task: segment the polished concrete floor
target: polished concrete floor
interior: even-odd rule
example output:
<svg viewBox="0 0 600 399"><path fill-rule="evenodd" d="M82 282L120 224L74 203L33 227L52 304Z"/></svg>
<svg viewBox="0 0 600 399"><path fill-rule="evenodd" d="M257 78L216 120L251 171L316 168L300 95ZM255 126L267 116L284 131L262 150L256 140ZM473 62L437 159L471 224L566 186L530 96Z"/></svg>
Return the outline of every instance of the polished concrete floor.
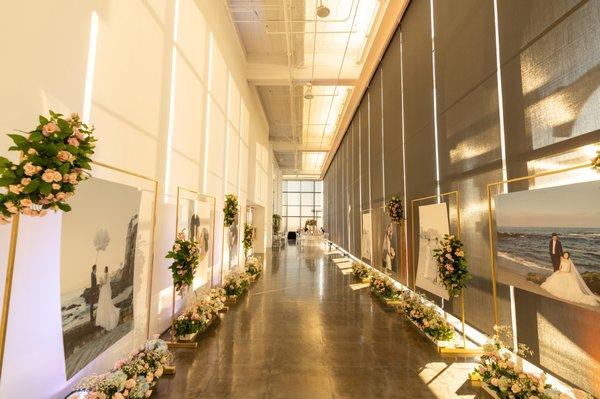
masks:
<svg viewBox="0 0 600 399"><path fill-rule="evenodd" d="M483 398L479 390L472 388L467 380L467 374L474 366L460 359L440 357L428 341L408 322L374 300L366 289L352 290L348 285L354 282L351 275L344 275L319 248L301 249L289 245L285 250L268 254L264 276L252 286L251 290L201 338L197 349L177 349L175 353L177 374L163 377L154 396L159 399L172 398L396 398Z"/></svg>

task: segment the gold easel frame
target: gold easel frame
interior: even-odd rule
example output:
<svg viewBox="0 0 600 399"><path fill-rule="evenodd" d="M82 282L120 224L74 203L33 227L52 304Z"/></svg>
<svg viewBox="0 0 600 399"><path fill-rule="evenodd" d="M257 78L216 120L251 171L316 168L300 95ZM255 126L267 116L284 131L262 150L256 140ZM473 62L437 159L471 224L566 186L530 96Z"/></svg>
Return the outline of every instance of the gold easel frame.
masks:
<svg viewBox="0 0 600 399"><path fill-rule="evenodd" d="M212 235L213 245L211 245L211 263L214 263L214 236L216 213L216 201L215 197L203 194L195 190L194 190L179 186L177 187L176 204L175 231L175 239L179 231L179 214L181 194L183 192L187 192L193 194L201 200L211 203L212 209ZM176 293L175 285L173 285L172 302L171 327L170 330L170 341L167 343L169 347L190 348L197 348L197 342L179 342L176 340L174 328L175 317ZM212 280L214 269L214 264L211 267L211 274L209 284L212 288Z"/></svg>
<svg viewBox="0 0 600 399"><path fill-rule="evenodd" d="M18 240L18 234L20 214L15 214L12 219L11 234L8 252L7 268L5 281L4 296L2 306L2 314L0 320L0 380L2 374L9 314L16 255L16 248ZM154 192L152 216L151 239L151 244L149 247L149 255L150 259L149 268L149 283L147 299L148 303L146 337L149 338L150 334L151 300L153 280L154 257L154 253L156 229L156 219L158 196L158 188L159 182L157 179L133 172L101 162L93 161L92 164L101 167L154 183Z"/></svg>
<svg viewBox="0 0 600 399"><path fill-rule="evenodd" d="M497 272L495 244L495 235L493 230L494 216L493 198L499 194L492 194L492 189L500 185L506 185L512 183L531 180L536 178L560 174L576 170L587 168L594 168L596 164L587 162L589 163L580 164L570 167L549 171L543 172L516 178L490 183L487 186L488 212L488 227L489 237L490 263L494 318L495 325L499 324L497 289Z"/></svg>
<svg viewBox="0 0 600 399"><path fill-rule="evenodd" d="M416 291L415 242L415 203L436 199L442 200L455 195L456 204L457 226L457 231L456 235L460 240L461 233L460 192L456 190L439 194L413 199L411 201L411 249L412 257L411 261L413 284L413 291ZM440 348L440 353L460 353L462 352L475 353L479 351L477 349L473 350L467 348L467 343L465 321L464 289L461 289L460 301L461 305L461 330L463 341L463 348Z"/></svg>

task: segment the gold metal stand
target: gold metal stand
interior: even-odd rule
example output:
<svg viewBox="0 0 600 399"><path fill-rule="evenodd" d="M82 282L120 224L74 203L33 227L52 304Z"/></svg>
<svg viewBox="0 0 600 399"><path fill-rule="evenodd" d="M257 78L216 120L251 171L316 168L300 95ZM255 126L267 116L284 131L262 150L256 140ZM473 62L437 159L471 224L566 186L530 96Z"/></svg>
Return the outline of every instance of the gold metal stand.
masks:
<svg viewBox="0 0 600 399"><path fill-rule="evenodd" d="M212 221L212 232L211 236L214 240L215 208L215 198L211 196L205 195L197 191L183 187L178 186L176 199L175 236L176 237L179 231L179 212L181 193L185 191L193 194L200 199L205 201L211 203ZM173 285L172 300L172 307L170 335L170 339L167 343L170 348L196 348L198 344L195 340L190 342L182 342L177 340L175 335L174 324L176 318L175 314L176 296L176 292L175 285ZM214 252L214 245L212 245L210 251L210 259L212 264ZM213 269L214 266L211 266L210 286L212 287Z"/></svg>

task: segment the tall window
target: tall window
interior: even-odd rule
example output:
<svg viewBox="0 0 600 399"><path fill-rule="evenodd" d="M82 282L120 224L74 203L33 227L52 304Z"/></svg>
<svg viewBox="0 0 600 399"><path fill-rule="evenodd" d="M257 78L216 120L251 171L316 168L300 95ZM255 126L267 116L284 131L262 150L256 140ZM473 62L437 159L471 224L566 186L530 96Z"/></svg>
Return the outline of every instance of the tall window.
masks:
<svg viewBox="0 0 600 399"><path fill-rule="evenodd" d="M284 231L294 231L305 226L305 222L309 219L316 219L318 228L322 226L323 193L323 181L292 180L282 182L282 219Z"/></svg>

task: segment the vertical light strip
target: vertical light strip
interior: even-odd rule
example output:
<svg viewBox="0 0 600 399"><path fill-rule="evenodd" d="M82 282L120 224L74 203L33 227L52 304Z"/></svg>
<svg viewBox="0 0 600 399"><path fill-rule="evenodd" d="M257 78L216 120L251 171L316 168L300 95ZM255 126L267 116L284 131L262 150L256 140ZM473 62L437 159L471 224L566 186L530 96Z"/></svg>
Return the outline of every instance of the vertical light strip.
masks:
<svg viewBox="0 0 600 399"><path fill-rule="evenodd" d="M514 286L510 285L509 287L510 295L511 318L511 324L513 340L513 349L516 351L518 348L518 335L516 315L516 310L515 297Z"/></svg>
<svg viewBox="0 0 600 399"><path fill-rule="evenodd" d="M433 93L433 100L434 122L435 153L436 167L436 192L439 197L440 193L440 176L439 153L438 123L437 116L437 104L436 81L436 74L435 51L435 32L434 17L433 0L430 0L431 35L432 57ZM438 203L442 200L438 197Z"/></svg>
<svg viewBox="0 0 600 399"><path fill-rule="evenodd" d="M204 166L203 189L203 194L207 194L208 166L208 159L210 139L210 130L211 108L211 103L212 99L211 95L212 83L212 67L213 45L213 36L212 31L209 35L208 58L207 56L208 64L208 73L207 86L206 107L205 129L204 156Z"/></svg>
<svg viewBox="0 0 600 399"><path fill-rule="evenodd" d="M406 210L407 208L407 194L406 163L406 153L405 130L405 118L404 95L403 65L403 39L402 32L400 32L400 65L401 87L401 110L402 114L401 118L402 122L402 142L403 164L403 178L404 204ZM409 285L409 267L406 267L406 284ZM408 248L408 234L405 234L404 237L405 244L405 248ZM408 251L406 251L406 264L409 265L408 258Z"/></svg>
<svg viewBox="0 0 600 399"><path fill-rule="evenodd" d="M166 154L165 177L164 187L163 189L165 202L169 191L172 160L172 147L175 103L176 85L176 70L177 50L176 46L178 35L179 13L180 0L175 0L174 15L172 53L170 83L169 105L168 124L167 137Z"/></svg>
<svg viewBox="0 0 600 399"><path fill-rule="evenodd" d="M384 93L384 88L383 84L384 76L384 71L383 67L380 67L381 71L380 88L381 96L380 94L381 114L381 131L382 165L382 190L384 206L385 206L386 195L385 184L385 149L384 151L385 145L384 136L385 132L384 113L384 103L383 99Z"/></svg>
<svg viewBox="0 0 600 399"><path fill-rule="evenodd" d="M96 12L92 10L90 24L90 34L89 38L87 62L86 71L83 102L82 113L82 118L83 122L88 123L90 122L93 89L95 69L98 34L98 16Z"/></svg>
<svg viewBox="0 0 600 399"><path fill-rule="evenodd" d="M495 32L496 60L497 74L497 82L498 104L499 113L500 135L501 152L502 162L502 172L503 180L508 180L507 170L506 155L505 126L504 122L503 101L502 79L501 68L499 29L498 7L497 0L493 0L494 8ZM504 185L504 193L509 192L506 182Z"/></svg>

